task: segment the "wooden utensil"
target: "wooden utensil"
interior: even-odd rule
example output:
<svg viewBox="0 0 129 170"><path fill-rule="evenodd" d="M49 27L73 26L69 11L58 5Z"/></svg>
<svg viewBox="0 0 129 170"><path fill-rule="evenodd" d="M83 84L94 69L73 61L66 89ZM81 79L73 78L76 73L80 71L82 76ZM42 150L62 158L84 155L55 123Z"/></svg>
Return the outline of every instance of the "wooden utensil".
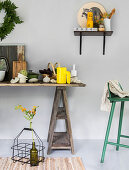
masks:
<svg viewBox="0 0 129 170"><path fill-rule="evenodd" d="M17 77L19 72L22 70L27 70L27 65L26 61L13 61L13 78Z"/></svg>
<svg viewBox="0 0 129 170"><path fill-rule="evenodd" d="M114 9L112 9L111 13L109 14L109 18L110 20L113 15L114 15L115 11L115 7Z"/></svg>
<svg viewBox="0 0 129 170"><path fill-rule="evenodd" d="M19 72L22 70L27 70L27 64L25 60L24 62L24 52L23 48L19 46L18 51L19 51L18 56L18 61L13 61L13 78L17 77Z"/></svg>

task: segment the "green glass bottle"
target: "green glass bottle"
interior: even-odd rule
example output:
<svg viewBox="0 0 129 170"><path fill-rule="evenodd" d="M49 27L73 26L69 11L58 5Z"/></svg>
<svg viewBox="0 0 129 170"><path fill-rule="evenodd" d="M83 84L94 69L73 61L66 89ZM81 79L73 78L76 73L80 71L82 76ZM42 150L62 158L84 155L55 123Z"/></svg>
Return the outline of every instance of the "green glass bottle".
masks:
<svg viewBox="0 0 129 170"><path fill-rule="evenodd" d="M35 142L32 142L32 149L30 151L30 165L33 166L38 166L39 163L38 158L38 151L35 146Z"/></svg>

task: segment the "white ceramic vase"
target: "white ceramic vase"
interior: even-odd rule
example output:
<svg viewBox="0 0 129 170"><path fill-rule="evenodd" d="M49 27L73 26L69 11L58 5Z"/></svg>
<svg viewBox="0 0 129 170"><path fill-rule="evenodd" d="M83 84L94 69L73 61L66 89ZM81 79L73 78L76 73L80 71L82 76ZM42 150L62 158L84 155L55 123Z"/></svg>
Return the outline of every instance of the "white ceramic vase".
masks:
<svg viewBox="0 0 129 170"><path fill-rule="evenodd" d="M47 83L50 82L50 79L47 75L44 79L43 77L43 82Z"/></svg>
<svg viewBox="0 0 129 170"><path fill-rule="evenodd" d="M19 83L26 83L26 77L22 77L19 79Z"/></svg>
<svg viewBox="0 0 129 170"><path fill-rule="evenodd" d="M18 72L19 83L26 83L27 77L19 73Z"/></svg>
<svg viewBox="0 0 129 170"><path fill-rule="evenodd" d="M104 21L105 31L111 31L111 19L107 18L105 18Z"/></svg>
<svg viewBox="0 0 129 170"><path fill-rule="evenodd" d="M5 76L5 71L0 71L0 82L4 80Z"/></svg>

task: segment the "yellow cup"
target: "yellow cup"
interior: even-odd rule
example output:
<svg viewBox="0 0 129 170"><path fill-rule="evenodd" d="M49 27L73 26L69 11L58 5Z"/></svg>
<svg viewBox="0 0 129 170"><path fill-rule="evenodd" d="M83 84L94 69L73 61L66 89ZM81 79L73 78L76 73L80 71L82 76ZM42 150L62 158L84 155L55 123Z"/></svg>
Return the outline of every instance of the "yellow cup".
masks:
<svg viewBox="0 0 129 170"><path fill-rule="evenodd" d="M66 84L66 79L67 81L67 83L70 84L70 72L66 70L68 69L65 67L57 67L57 83L60 84Z"/></svg>
<svg viewBox="0 0 129 170"><path fill-rule="evenodd" d="M57 67L57 83L61 84L65 84L66 82L66 71L67 71L66 67Z"/></svg>

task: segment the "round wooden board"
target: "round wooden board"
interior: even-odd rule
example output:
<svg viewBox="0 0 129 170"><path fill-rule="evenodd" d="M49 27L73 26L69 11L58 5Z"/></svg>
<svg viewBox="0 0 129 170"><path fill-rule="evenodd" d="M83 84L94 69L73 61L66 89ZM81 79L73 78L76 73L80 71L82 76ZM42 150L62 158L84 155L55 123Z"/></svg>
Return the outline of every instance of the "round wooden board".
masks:
<svg viewBox="0 0 129 170"><path fill-rule="evenodd" d="M89 9L93 7L96 7L100 9L100 10L103 14L107 12L106 11L104 7L100 4L95 2L89 2L91 3L87 3L82 6L78 12L77 16L77 20L80 27L82 28L86 28L86 21L87 23L86 17L82 17L83 9Z"/></svg>

